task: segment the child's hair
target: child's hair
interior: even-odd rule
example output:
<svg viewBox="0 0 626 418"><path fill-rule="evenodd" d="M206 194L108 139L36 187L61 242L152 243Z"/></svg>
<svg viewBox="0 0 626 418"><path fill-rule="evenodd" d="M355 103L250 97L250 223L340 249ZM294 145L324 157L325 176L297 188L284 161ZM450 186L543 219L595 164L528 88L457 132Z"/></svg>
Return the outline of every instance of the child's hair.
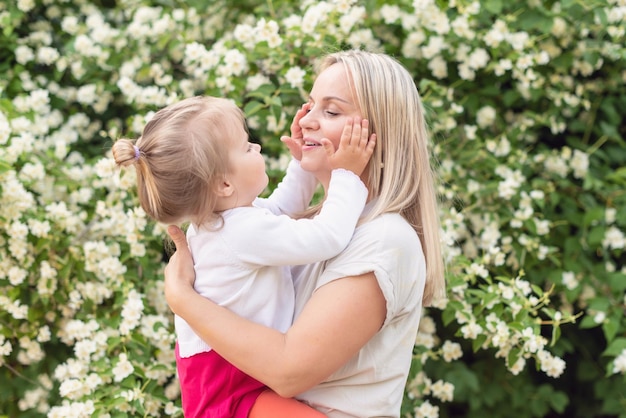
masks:
<svg viewBox="0 0 626 418"><path fill-rule="evenodd" d="M440 225L435 180L430 163L429 135L427 129L422 104L415 84L410 74L400 63L388 55L355 50L331 53L322 60L318 73L337 62L345 68L363 118L369 121L370 133L376 133L377 144L366 171L368 188L371 196L379 197L374 207L365 219L369 219L386 212L399 212L415 229L420 239L426 259L427 276L423 299L424 306L428 306L434 297L444 297L445 288L444 267L440 238Z"/></svg>
<svg viewBox="0 0 626 418"><path fill-rule="evenodd" d="M214 211L216 199L213 187L223 179L228 169L228 134L235 123L246 124L243 112L230 100L213 97L192 97L168 106L158 111L146 125L140 138L134 142L128 139L119 139L113 144L112 151L116 163L120 166L134 165L137 173L138 196L142 207L150 217L159 222L170 224L192 222L198 225L221 218Z"/></svg>

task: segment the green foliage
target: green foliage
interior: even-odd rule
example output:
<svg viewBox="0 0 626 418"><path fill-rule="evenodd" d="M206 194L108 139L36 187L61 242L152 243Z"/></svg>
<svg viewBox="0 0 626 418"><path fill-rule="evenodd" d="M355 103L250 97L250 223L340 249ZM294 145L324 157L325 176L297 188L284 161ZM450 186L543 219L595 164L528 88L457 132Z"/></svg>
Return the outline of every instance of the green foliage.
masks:
<svg viewBox="0 0 626 418"><path fill-rule="evenodd" d="M228 96L245 110L254 139L262 143L274 184L280 179L288 156L280 140L313 83L315 60L326 52L351 47L385 51L399 59L413 74L427 109L441 185L443 230L448 261L448 298L423 314L402 414L411 417L589 417L626 417L626 238L626 126L622 122L626 101L625 7L614 0L442 1L200 1L162 0L24 1L0 3L0 235L0 415L27 417L180 415L179 391L174 368L172 319L161 292L164 232L137 207L133 172L117 173L107 151L117 137L137 137L150 113L176 100L198 94Z"/></svg>

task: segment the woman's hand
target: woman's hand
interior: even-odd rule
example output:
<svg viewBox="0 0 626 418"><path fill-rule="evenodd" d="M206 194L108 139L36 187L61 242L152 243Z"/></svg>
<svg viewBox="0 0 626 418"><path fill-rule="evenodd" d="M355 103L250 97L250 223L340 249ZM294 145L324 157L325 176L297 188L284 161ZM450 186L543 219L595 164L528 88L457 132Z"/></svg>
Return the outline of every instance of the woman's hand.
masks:
<svg viewBox="0 0 626 418"><path fill-rule="evenodd" d="M300 120L307 114L309 107L309 103L304 103L301 107L297 112L292 123L290 128L291 132L291 137L287 136L283 136L279 139L288 147L293 158L300 162L302 157L302 153L303 137L302 130L299 124Z"/></svg>
<svg viewBox="0 0 626 418"><path fill-rule="evenodd" d="M178 226L170 225L167 229L168 234L175 244L176 250L170 259L164 271L165 281L165 294L166 300L170 308L174 313L178 314L181 304L185 304L186 296L190 291L196 293L193 287L195 280L195 275L193 257L188 247L185 234Z"/></svg>

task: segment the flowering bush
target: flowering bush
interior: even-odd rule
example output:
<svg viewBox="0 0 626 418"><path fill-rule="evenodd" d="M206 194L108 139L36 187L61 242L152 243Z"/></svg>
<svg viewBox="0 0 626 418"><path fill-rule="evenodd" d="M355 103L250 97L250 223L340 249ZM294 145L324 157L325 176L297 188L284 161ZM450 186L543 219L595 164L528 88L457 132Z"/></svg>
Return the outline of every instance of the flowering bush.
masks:
<svg viewBox="0 0 626 418"><path fill-rule="evenodd" d="M414 75L428 110L443 203L442 216L448 267L448 298L425 312L416 343L414 362L402 411L406 417L463 416L467 417L626 416L626 252L626 129L622 121L626 100L625 0L481 1L271 1L168 1L152 7L140 0L20 0L0 5L0 222L0 415L28 417L147 416L180 415L179 391L174 368L172 318L161 294L164 227L149 221L137 204L132 171L116 171L108 151L118 136L136 136L156 109L185 97L204 94L232 97L245 111L254 136L262 143L276 182L286 166L287 155L279 140L312 85L314 60L326 52L352 46L384 51L398 58Z"/></svg>

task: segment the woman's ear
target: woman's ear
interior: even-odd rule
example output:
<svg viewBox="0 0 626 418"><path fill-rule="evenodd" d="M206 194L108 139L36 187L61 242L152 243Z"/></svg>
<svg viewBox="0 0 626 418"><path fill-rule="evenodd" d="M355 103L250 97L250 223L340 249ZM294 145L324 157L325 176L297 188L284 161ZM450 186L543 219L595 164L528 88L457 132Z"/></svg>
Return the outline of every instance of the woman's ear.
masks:
<svg viewBox="0 0 626 418"><path fill-rule="evenodd" d="M225 178L223 178L223 179L217 182L216 183L213 188L214 193L219 197L229 197L233 195L234 191L234 186Z"/></svg>

